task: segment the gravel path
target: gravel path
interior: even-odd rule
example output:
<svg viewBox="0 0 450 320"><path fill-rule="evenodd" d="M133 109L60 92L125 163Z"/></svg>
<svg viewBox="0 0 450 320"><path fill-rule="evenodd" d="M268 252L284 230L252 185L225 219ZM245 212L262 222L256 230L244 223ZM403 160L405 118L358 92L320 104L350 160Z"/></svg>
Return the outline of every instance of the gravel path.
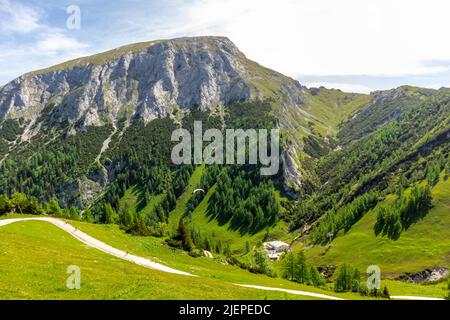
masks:
<svg viewBox="0 0 450 320"><path fill-rule="evenodd" d="M110 246L101 241L98 240L79 230L70 224L62 220L48 217L37 217L35 218L16 218L0 220L0 227L16 222L31 221L44 221L54 225L65 231L81 242L89 246L124 260L149 268L165 272L188 276L196 276L185 272L171 268L142 257L137 256ZM345 300L340 298L323 294L311 292L279 288L259 286L255 285L235 284L236 285L242 287L271 291L276 291L285 292L291 294L333 300ZM392 299L415 300L445 300L437 298L414 296L391 296Z"/></svg>
<svg viewBox="0 0 450 320"><path fill-rule="evenodd" d="M72 235L76 239L89 246L124 260L126 260L145 267L165 272L189 276L194 276L188 273L168 267L145 258L130 254L124 251L115 248L108 245L103 242L96 239L79 230L73 226L66 222L58 219L47 217L38 217L34 218L21 218L0 220L0 227L11 223L25 221L43 221L48 222L58 227Z"/></svg>

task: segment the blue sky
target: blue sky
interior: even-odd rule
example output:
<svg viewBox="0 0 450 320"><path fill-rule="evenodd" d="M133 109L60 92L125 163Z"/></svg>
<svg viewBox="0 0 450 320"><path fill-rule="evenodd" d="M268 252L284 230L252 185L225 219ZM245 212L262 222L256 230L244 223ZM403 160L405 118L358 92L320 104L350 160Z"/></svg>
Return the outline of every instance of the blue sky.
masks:
<svg viewBox="0 0 450 320"><path fill-rule="evenodd" d="M299 80L303 84L309 86L323 85L348 91L365 92L395 87L406 84L436 88L443 86L450 87L450 42L448 41L450 2L446 0L364 0L276 0L151 0L107 1L45 0L41 1L21 0L0 0L0 86L26 72L45 67L74 58L103 51L129 43L149 40L200 35L218 35L227 36L251 59ZM69 16L65 9L76 4L81 10L81 28L76 30L68 29L65 24Z"/></svg>

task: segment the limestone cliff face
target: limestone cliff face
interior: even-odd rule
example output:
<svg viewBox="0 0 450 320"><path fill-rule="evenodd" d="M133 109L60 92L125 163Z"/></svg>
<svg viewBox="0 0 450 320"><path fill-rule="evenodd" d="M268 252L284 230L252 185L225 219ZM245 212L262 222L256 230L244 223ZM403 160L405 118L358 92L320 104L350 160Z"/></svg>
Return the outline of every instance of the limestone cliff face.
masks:
<svg viewBox="0 0 450 320"><path fill-rule="evenodd" d="M222 37L194 37L134 44L100 54L71 61L46 69L26 74L0 88L0 121L4 119L22 119L28 129L21 140L27 140L39 132L42 115L46 118L46 125L68 122L71 132L81 130L87 126L98 126L108 123L114 123L123 118L141 118L147 122L158 117L171 116L175 117L196 106L206 110L238 100L244 100L268 97L277 97L281 106L279 127L295 130L295 123L285 115L293 113L301 102L301 85L296 81L247 59L229 39ZM291 180L300 178L295 173L295 168L291 167L285 171ZM285 164L293 163L288 155L296 153L291 150L284 155ZM52 106L50 114L43 114L49 109L45 106ZM290 181L294 186L297 181Z"/></svg>
<svg viewBox="0 0 450 320"><path fill-rule="evenodd" d="M277 89L284 92L292 102L299 98L291 97L300 86L295 81L273 71L266 69L247 59L229 39L220 37L198 37L152 42L124 47L112 51L86 58L79 59L47 69L25 74L0 89L0 117L34 119L48 103L54 103L58 109L53 115L53 120L75 122L83 118L85 125L99 125L106 119L114 120L121 112L126 110L147 120L171 114L177 109L190 108L198 106L205 110L217 104L225 104L236 100L257 98L266 95L265 86L270 87L274 84ZM264 85L264 81L271 82Z"/></svg>

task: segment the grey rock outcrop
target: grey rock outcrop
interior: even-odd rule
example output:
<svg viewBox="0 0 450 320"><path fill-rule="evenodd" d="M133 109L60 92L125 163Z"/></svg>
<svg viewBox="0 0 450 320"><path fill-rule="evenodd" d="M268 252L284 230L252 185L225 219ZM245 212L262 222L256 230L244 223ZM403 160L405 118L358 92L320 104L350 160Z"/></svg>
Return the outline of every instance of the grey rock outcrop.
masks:
<svg viewBox="0 0 450 320"><path fill-rule="evenodd" d="M169 115L179 108L190 108L197 106L204 110L216 104L225 104L235 100L261 98L267 93L256 82L269 81L268 87L274 84L293 102L298 101L295 90L300 87L295 81L263 67L247 59L229 39L221 37L198 37L152 42L137 47L133 45L118 49L122 54L115 54L115 50L87 58L79 59L47 69L25 74L0 89L0 117L34 119L48 103L54 103L57 109L53 112L51 120L59 122L67 120L72 123L82 119L85 125L100 125L105 121L112 120L127 110L147 121L157 117Z"/></svg>
<svg viewBox="0 0 450 320"><path fill-rule="evenodd" d="M227 37L194 37L134 44L89 57L81 58L45 69L25 74L0 88L0 121L6 118L13 119L23 119L25 124L32 124L22 140L29 140L44 126L38 122L45 118L45 125L50 126L65 122L69 124L71 133L83 130L88 126L99 126L108 123L114 123L123 118L140 118L147 122L158 117L173 116L174 118L194 107L207 111L237 100L262 99L266 97L276 97L281 107L279 111L279 128L296 130L294 121L285 115L300 112L297 107L302 101L301 95L302 87L298 82L277 72L263 67L247 58ZM293 165L284 171L292 186L301 185L297 180L301 177L296 171L296 167ZM291 146L284 158L285 165L293 164L292 158L298 151Z"/></svg>

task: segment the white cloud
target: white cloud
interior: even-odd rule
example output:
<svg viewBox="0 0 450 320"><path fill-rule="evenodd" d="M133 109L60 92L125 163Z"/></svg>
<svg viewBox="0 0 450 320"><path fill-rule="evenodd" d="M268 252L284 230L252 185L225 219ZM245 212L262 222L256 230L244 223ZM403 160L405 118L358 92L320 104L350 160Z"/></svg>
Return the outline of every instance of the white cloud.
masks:
<svg viewBox="0 0 450 320"><path fill-rule="evenodd" d="M127 10L118 5L105 9L105 17L109 15L118 18L107 23L100 19L92 23L91 28L83 27L77 34L51 27L43 9L10 0L0 0L0 63L8 63L11 75L17 76L19 71L28 71L75 57L133 42L182 36L209 35L227 35L249 58L292 77L329 84L347 90L351 84L350 76L366 75L377 79L412 79L416 76L429 77L426 83L448 83L450 71L450 59L450 43L447 39L450 28L450 20L447 16L450 11L450 1L446 0L363 0L194 0L190 1L172 0L172 5L152 16L151 6L147 1L137 2L135 11ZM365 83L351 89L361 92L382 87L385 83ZM83 37L97 43L94 49L76 38ZM18 41L9 43L11 33L19 33ZM395 85L397 80L389 80L386 86ZM11 59L1 53L12 52ZM29 41L21 43L24 33ZM8 77L0 77L5 82Z"/></svg>
<svg viewBox="0 0 450 320"><path fill-rule="evenodd" d="M51 53L56 53L62 51L77 51L89 47L87 44L79 42L79 41L64 34L63 31L54 29L43 33L38 37L41 39L37 42L36 49L40 51Z"/></svg>
<svg viewBox="0 0 450 320"><path fill-rule="evenodd" d="M12 2L8 0L0 0L0 32L12 32L27 33L35 30L39 28L40 26L38 22L41 16L39 12L31 7L25 6L21 4L16 2Z"/></svg>
<svg viewBox="0 0 450 320"><path fill-rule="evenodd" d="M294 77L301 75L352 75L359 74L384 76L401 75L418 75L449 71L448 67L426 65L425 61L450 58L450 42L446 40L450 29L450 20L447 15L450 10L450 2L445 0L430 0L426 2L419 0L341 0L317 0L313 1L299 0L227 0L200 0L183 12L184 20L172 29L173 33L194 35L220 34L228 36L252 59L277 70Z"/></svg>
<svg viewBox="0 0 450 320"><path fill-rule="evenodd" d="M20 3L7 0L0 0L0 65L9 66L0 72L0 78L1 84L11 80L21 74L45 67L71 59L89 54L88 45L79 41L66 30L49 26L41 9Z"/></svg>

